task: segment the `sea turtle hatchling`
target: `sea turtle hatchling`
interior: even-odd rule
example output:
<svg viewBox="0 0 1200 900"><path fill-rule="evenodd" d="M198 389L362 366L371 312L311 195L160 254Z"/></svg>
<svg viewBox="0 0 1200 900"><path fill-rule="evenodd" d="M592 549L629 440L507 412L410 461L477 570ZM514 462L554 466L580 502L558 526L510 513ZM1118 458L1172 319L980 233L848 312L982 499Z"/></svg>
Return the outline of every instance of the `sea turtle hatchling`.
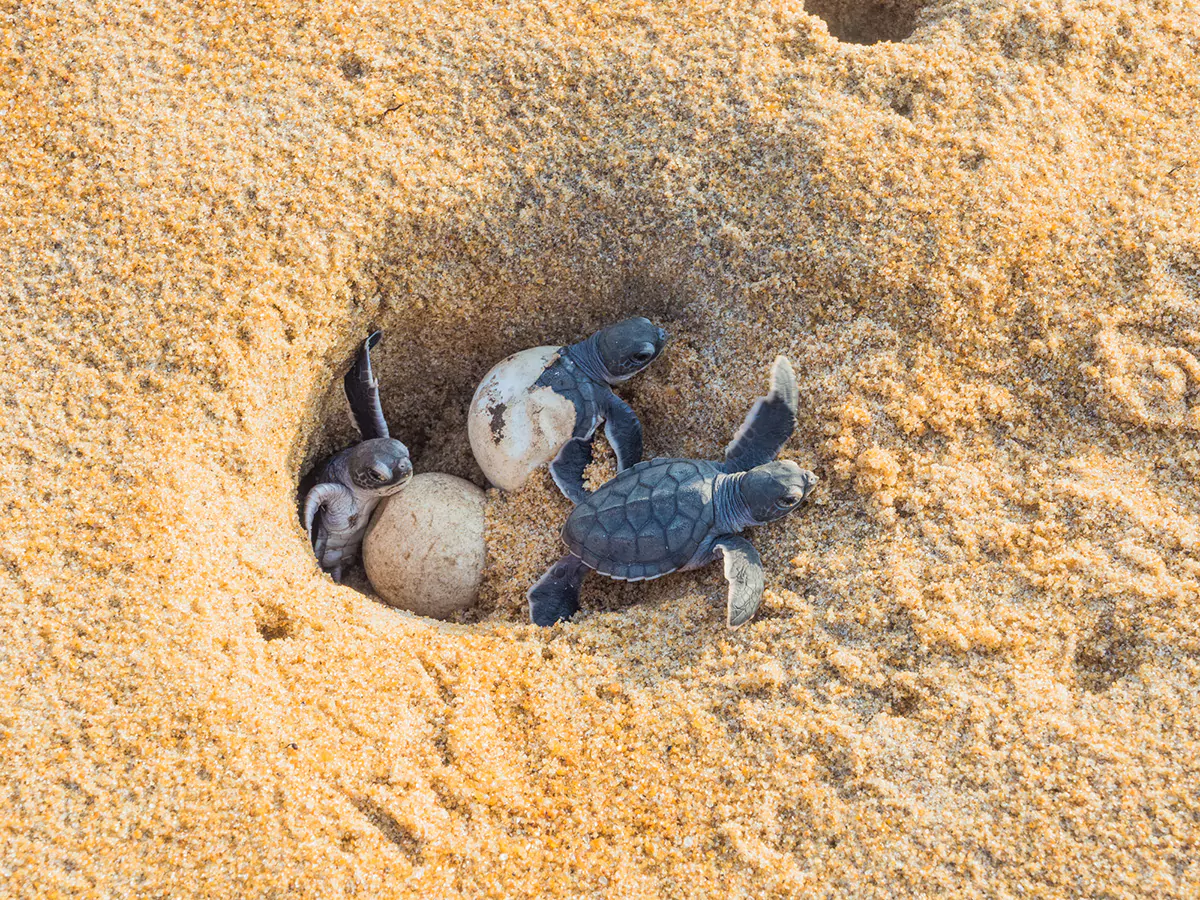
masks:
<svg viewBox="0 0 1200 900"><path fill-rule="evenodd" d="M303 512L304 524L320 566L340 583L344 569L358 557L372 513L381 500L401 490L413 475L408 449L398 440L391 437L381 408L378 385L371 368L370 351L381 339L382 333L376 330L361 344L355 361L344 380L344 389L361 441L331 457L320 469L315 484L306 494Z"/></svg>
<svg viewBox="0 0 1200 900"><path fill-rule="evenodd" d="M635 412L611 389L647 367L663 350L667 333L642 316L617 322L570 346L539 346L511 355L489 370L475 391L468 416L468 437L477 462L489 481L506 492L519 489L536 469L549 462L553 480L566 497L577 504L586 496L582 475L592 456L592 440L602 421L620 471L640 461L642 452L642 426Z"/></svg>
<svg viewBox="0 0 1200 900"><path fill-rule="evenodd" d="M561 535L571 553L558 560L528 592L532 622L547 627L576 613L582 579L591 568L614 579L632 581L650 580L672 572L697 568L722 556L728 585L727 624L734 629L752 618L761 601L764 583L761 560L753 545L737 534L747 527L776 521L796 509L811 491L818 478L789 460L774 460L794 430L799 393L792 365L781 355L773 365L770 392L756 403L725 452L724 462L669 458L650 459L625 470L584 499L568 517Z"/></svg>

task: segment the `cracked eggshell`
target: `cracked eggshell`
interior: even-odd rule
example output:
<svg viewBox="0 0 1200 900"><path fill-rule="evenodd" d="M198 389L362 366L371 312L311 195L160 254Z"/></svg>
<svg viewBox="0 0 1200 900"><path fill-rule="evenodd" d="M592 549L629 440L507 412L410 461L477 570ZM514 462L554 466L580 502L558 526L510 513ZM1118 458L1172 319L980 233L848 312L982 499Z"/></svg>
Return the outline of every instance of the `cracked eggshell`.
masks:
<svg viewBox="0 0 1200 900"><path fill-rule="evenodd" d="M381 503L372 519L363 544L363 561L372 587L388 604L428 617L443 619L474 604L485 565L484 520L485 492L464 479L436 472L415 475L404 489Z"/></svg>
<svg viewBox="0 0 1200 900"><path fill-rule="evenodd" d="M501 489L509 491L519 489L535 470L551 461L573 434L576 420L575 405L548 387L534 387L542 372L558 358L561 347L541 346L511 355L493 367L480 383L472 400L468 417L468 436L476 460L490 482Z"/></svg>

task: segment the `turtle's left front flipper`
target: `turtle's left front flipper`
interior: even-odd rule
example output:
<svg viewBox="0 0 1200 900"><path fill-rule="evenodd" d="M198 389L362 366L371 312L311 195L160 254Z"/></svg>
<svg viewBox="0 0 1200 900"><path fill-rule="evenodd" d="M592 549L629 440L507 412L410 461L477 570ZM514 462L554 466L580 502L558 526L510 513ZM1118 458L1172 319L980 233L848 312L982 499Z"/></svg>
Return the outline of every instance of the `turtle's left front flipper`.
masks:
<svg viewBox="0 0 1200 900"><path fill-rule="evenodd" d="M730 628L737 628L752 618L761 602L764 588L764 574L759 554L750 542L738 536L728 536L717 539L712 550L723 557L725 577L728 583L727 612L727 623Z"/></svg>
<svg viewBox="0 0 1200 900"><path fill-rule="evenodd" d="M592 460L592 433L585 436L573 438L565 443L549 467L552 478L563 494L573 503L577 505L587 497L588 493L583 483L585 470Z"/></svg>
<svg viewBox="0 0 1200 900"><path fill-rule="evenodd" d="M725 452L725 468L727 472L745 471L773 460L794 431L799 400L799 391L794 372L788 359L781 355L776 359L772 369L771 385L768 396L758 399Z"/></svg>
<svg viewBox="0 0 1200 900"><path fill-rule="evenodd" d="M389 437L389 431L381 406L378 384L371 367L370 350L381 341L382 331L377 331L369 335L360 347L356 360L344 380L345 393L355 422L364 440Z"/></svg>

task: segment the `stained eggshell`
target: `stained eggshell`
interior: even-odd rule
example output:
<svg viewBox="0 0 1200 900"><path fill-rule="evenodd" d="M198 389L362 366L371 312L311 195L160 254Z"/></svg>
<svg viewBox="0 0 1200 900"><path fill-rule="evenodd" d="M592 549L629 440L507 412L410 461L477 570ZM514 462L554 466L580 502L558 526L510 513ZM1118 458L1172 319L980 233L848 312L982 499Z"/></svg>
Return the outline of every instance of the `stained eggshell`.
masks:
<svg viewBox="0 0 1200 900"><path fill-rule="evenodd" d="M485 559L484 528L485 492L466 480L446 474L428 473L415 475L403 490L385 500L378 508L367 531L363 546L363 561L372 587L390 605L441 620L473 605L481 582Z"/></svg>
<svg viewBox="0 0 1200 900"><path fill-rule="evenodd" d="M534 471L552 460L575 431L576 407L568 400L548 387L533 387L541 374L558 357L561 347L542 346L519 352L506 358L491 369L481 382L474 395L468 417L468 435L476 460L490 482L503 490L514 490L522 486Z"/></svg>

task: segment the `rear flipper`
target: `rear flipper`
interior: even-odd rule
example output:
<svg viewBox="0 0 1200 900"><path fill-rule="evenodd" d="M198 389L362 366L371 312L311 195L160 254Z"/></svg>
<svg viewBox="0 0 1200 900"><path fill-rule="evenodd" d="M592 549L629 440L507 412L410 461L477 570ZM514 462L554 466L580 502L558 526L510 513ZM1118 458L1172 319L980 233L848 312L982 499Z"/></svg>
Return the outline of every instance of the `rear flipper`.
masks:
<svg viewBox="0 0 1200 900"><path fill-rule="evenodd" d="M549 467L552 478L563 494L577 506L589 495L583 484L584 471L592 459L592 435L585 437L577 437L565 443Z"/></svg>
<svg viewBox="0 0 1200 900"><path fill-rule="evenodd" d="M530 615L533 623L540 626L549 626L572 617L579 608L579 593L582 581L589 568L578 558L568 554L550 567L542 577L527 593L530 606Z"/></svg>
<svg viewBox="0 0 1200 900"><path fill-rule="evenodd" d="M726 536L717 540L713 546L713 552L723 555L724 573L728 583L727 612L727 623L730 628L737 628L752 618L761 602L764 586L764 575L760 557L753 545L743 538L735 536Z"/></svg>

